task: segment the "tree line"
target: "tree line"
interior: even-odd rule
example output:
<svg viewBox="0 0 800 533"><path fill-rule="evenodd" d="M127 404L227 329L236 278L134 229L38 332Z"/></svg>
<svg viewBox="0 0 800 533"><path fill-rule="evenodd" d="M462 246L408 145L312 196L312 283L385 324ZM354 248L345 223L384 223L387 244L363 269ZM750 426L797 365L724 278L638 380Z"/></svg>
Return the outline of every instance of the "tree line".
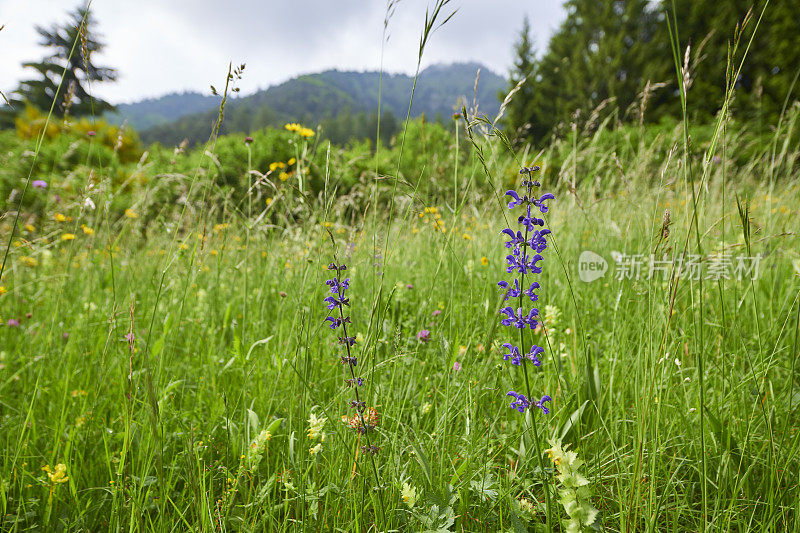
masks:
<svg viewBox="0 0 800 533"><path fill-rule="evenodd" d="M774 123L785 106L798 98L797 78L800 71L800 38L797 0L729 0L721 2L699 2L695 0L617 0L599 2L595 0L568 0L565 4L567 17L540 52L536 53L536 40L526 19L514 48L514 62L510 75L508 90L518 89L506 109L505 125L518 140L540 140L552 134L563 135L573 128L589 128L608 118L621 122L656 122L666 117L681 117L681 109L676 61L688 88L687 111L693 120L708 122L720 111L729 82L733 84L734 96L730 111L735 118L766 124ZM673 54L672 41L678 44Z"/></svg>

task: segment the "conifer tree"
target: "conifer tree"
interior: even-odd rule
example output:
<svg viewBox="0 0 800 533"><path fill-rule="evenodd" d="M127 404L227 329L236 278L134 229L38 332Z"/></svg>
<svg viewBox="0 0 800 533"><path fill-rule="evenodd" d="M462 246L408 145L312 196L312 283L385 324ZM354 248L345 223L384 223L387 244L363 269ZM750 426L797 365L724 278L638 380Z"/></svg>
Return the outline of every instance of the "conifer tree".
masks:
<svg viewBox="0 0 800 533"><path fill-rule="evenodd" d="M92 61L93 54L102 50L104 46L94 30L95 22L88 8L80 7L69 13L69 22L54 25L49 29L39 26L35 27L40 36L40 44L53 52L39 62L26 62L23 66L36 72L37 76L20 82L19 87L8 97L12 106L18 113L27 103L43 110L49 110L55 99L54 114L59 117L67 115L78 117L94 114L98 116L114 108L111 104L101 99L89 96L88 85L93 82L115 81L117 74L113 68L96 66Z"/></svg>
<svg viewBox="0 0 800 533"><path fill-rule="evenodd" d="M530 125L529 107L533 99L532 86L534 71L536 64L533 43L530 33L530 24L527 15L523 20L523 25L517 41L514 46L514 63L509 75L509 83L505 92L498 95L501 101L519 85L519 87L509 102L505 110L504 121L512 137L521 138L528 137Z"/></svg>

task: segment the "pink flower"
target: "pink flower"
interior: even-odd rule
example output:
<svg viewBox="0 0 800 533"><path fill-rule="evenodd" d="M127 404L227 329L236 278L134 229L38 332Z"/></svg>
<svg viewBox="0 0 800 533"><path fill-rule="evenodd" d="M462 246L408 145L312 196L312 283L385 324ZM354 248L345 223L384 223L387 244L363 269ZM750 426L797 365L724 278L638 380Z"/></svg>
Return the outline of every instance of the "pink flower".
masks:
<svg viewBox="0 0 800 533"><path fill-rule="evenodd" d="M417 335L417 338L419 342L426 343L430 340L430 331L426 329L422 329Z"/></svg>
<svg viewBox="0 0 800 533"><path fill-rule="evenodd" d="M459 372L462 370L462 366L459 362L455 361L453 365L453 371L458 372Z"/></svg>
<svg viewBox="0 0 800 533"><path fill-rule="evenodd" d="M46 181L42 180L35 180L31 182L31 185L35 188L42 189L46 189L48 185Z"/></svg>
<svg viewBox="0 0 800 533"><path fill-rule="evenodd" d="M7 325L10 327L19 327L20 323L19 320L13 318L8 320Z"/></svg>
<svg viewBox="0 0 800 533"><path fill-rule="evenodd" d="M135 336L133 332L129 332L129 333L125 335L125 340L129 343L131 343L135 341Z"/></svg>
<svg viewBox="0 0 800 533"><path fill-rule="evenodd" d="M96 136L96 132L93 130L91 130L87 132L87 134L89 137L93 137Z"/></svg>
<svg viewBox="0 0 800 533"><path fill-rule="evenodd" d="M441 310L437 309L435 310L434 310L432 314L434 317L439 315L441 314Z"/></svg>

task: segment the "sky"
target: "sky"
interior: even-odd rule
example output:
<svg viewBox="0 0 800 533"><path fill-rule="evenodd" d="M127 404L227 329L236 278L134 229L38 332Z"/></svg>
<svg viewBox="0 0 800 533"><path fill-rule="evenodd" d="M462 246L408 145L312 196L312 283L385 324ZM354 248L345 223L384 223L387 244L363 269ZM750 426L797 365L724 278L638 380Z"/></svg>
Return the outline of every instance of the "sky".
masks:
<svg viewBox="0 0 800 533"><path fill-rule="evenodd" d="M244 95L287 80L297 75L330 69L349 70L376 70L380 69L387 0L93 0L92 7L106 49L91 58L96 65L117 68L119 77L116 83L93 84L92 93L117 104L177 91L192 90L210 94L210 85L223 86L229 62L247 65L239 85ZM524 16L528 15L536 48L541 50L566 15L561 0L451 0L441 11L442 20L457 8L455 16L430 37L420 66L474 60L505 76L513 60L513 44L517 40ZM66 14L82 0L0 0L0 59L0 90L8 95L24 77L36 74L21 67L23 61L40 60L47 52L38 43L35 25L49 26L67 20ZM388 39L383 48L383 67L386 72L413 73L417 65L417 55L426 9L432 9L434 0L399 0L388 23Z"/></svg>

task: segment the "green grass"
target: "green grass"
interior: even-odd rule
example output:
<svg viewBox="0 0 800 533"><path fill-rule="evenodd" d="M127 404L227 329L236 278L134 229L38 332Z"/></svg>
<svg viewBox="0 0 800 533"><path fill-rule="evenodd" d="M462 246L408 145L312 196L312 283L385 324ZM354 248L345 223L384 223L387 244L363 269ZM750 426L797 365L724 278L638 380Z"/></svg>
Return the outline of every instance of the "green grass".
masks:
<svg viewBox="0 0 800 533"><path fill-rule="evenodd" d="M498 344L508 340L498 323L496 281L505 279L503 242L497 235L506 217L492 194L484 198L474 186L461 191L457 212L438 205L444 231L434 228L436 215L399 193L396 222L351 223L336 216L351 199L329 195L327 203L302 207L302 222L249 226L231 211L188 211L179 226L176 218L147 223L139 218L103 219L103 197L96 211L82 210L78 195L57 208L72 221L39 220L35 232L20 229L3 276L0 319L19 318L20 327L0 327L0 422L3 529L260 530L419 530L443 526L462 531L535 530L544 526L544 493L533 439L522 416L509 409L505 391L523 387L522 373L501 360ZM577 197L558 185L547 223L555 237L545 256L539 307L555 306L562 315L533 339L547 348L542 369L530 368L532 389L554 397L552 414L536 416L543 449L548 436L562 436L584 459L603 527L610 531L696 531L702 527L698 355L705 364L705 427L709 529L724 531L789 531L798 527L797 329L799 280L791 261L798 258L798 181L787 176L772 184L727 181L726 204L722 206L722 163L702 191L698 219L704 250L764 255L758 280L704 282L702 323L695 280L615 280L612 251L649 254L657 246L680 253L690 238L691 198L676 176L679 158L671 158L658 179L625 168L631 193L581 187ZM355 451L365 442L339 422L351 398L334 333L324 325L327 265L336 255L350 265L353 326L367 401L379 410L375 481L369 461ZM586 284L576 274L581 251L594 250L610 263L605 277ZM321 452L311 455L308 420L311 413L327 418ZM273 428L262 459L255 465L247 453L258 432ZM749 196L749 241L745 238L733 194ZM41 467L66 464L67 483L53 485ZM412 510L400 498L404 481L421 492ZM671 211L670 236L658 245L663 210ZM490 169L513 166L496 146ZM521 499L539 503L532 513L520 508ZM416 340L421 329L431 330L430 343ZM565 517L554 497L554 524ZM610 168L601 181L619 181ZM97 229L93 236L82 233L81 224ZM75 240L61 241L64 231L76 234ZM133 351L124 336L134 332ZM699 353L699 328L706 338Z"/></svg>
<svg viewBox="0 0 800 533"><path fill-rule="evenodd" d="M721 116L717 125L670 123L576 131L534 153L527 146L515 154L499 131L481 132L474 116L452 133L442 126L412 120L391 147L336 147L283 132L256 132L251 146L229 135L187 152L157 146L139 155L134 137L120 150L110 129L93 139L74 129L46 136L47 117L33 114L24 139L5 131L0 182L9 207L0 218L0 239L9 246L0 279L0 530L264 531L565 531L554 465L542 454L551 438L560 439L584 461L591 502L602 514L591 529L610 531L797 531L800 500L800 371L797 366L800 319L799 188L796 107L787 109L770 138ZM518 185L520 165L539 163L544 190L556 193L546 218L551 231L537 305L546 327L523 338L545 347L542 367L521 369L502 360L502 343L515 340L499 323L506 250L498 232L514 223L501 194ZM366 382L359 394L380 416L369 441L341 421L353 397L335 333L325 324L326 266L333 261L347 262L357 370ZM757 279L696 279L671 267L653 277L644 265L637 280L617 275L615 254L655 254L677 264L699 250L705 277L720 253L761 258ZM552 396L552 413L523 416L509 408L508 390L528 391ZM579 256L587 249L603 257L609 268L602 278L586 283L579 276ZM418 56L437 27L441 0L427 17ZM295 158L286 181L266 167ZM45 192L27 187L37 177L50 182ZM380 448L372 457L360 449L368 442Z"/></svg>

